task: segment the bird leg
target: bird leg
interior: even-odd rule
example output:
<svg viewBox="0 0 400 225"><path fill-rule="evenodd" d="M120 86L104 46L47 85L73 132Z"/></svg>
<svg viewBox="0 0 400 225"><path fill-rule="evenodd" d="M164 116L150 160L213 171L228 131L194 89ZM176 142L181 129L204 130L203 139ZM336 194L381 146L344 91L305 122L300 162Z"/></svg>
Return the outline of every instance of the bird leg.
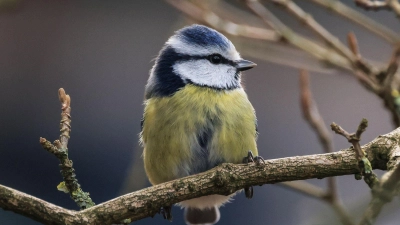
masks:
<svg viewBox="0 0 400 225"><path fill-rule="evenodd" d="M247 164L250 163L256 163L258 165L262 164L261 163L265 164L265 163L264 159L260 156L256 156L254 157L252 152L249 149L247 157L244 157L243 159L243 163ZM246 198L251 199L253 196L253 187L251 186L247 187L245 187L244 190Z"/></svg>
<svg viewBox="0 0 400 225"><path fill-rule="evenodd" d="M173 219L172 215L171 210L172 212L172 206L165 206L160 209L160 214L162 214L164 218L165 219L166 219L171 222L172 222L172 217Z"/></svg>

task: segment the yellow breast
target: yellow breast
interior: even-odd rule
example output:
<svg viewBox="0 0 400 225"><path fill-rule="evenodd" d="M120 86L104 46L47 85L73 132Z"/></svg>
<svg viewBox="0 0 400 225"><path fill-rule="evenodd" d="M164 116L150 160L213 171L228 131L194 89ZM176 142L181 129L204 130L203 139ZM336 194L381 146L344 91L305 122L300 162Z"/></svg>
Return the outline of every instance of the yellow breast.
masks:
<svg viewBox="0 0 400 225"><path fill-rule="evenodd" d="M192 174L196 169L200 165L224 162L240 163L250 149L256 156L258 154L256 144L256 119L254 110L243 89L220 91L209 88L187 85L171 97L151 98L145 102L144 122L141 137L145 148L143 154L146 172L152 184L156 184ZM200 147L199 136L203 131L212 134L208 139L207 151L199 156Z"/></svg>

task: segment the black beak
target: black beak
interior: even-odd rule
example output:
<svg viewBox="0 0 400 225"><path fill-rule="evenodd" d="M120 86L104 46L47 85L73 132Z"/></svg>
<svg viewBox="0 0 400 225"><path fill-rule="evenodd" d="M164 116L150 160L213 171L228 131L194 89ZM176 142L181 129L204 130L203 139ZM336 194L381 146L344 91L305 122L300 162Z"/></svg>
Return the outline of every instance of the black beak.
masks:
<svg viewBox="0 0 400 225"><path fill-rule="evenodd" d="M256 64L252 62L247 60L242 59L238 61L236 61L236 67L238 71L243 71L248 70L256 66L258 64Z"/></svg>

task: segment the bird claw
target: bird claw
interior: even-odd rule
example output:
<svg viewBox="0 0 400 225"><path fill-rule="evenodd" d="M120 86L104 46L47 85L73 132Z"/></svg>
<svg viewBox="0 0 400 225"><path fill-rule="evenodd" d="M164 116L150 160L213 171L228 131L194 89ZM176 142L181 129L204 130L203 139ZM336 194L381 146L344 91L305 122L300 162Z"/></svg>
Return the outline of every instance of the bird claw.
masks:
<svg viewBox="0 0 400 225"><path fill-rule="evenodd" d="M173 219L172 215L171 210L172 212L172 207L170 206L165 206L160 209L160 214L162 214L164 219L166 219L171 222L172 222L172 217Z"/></svg>
<svg viewBox="0 0 400 225"><path fill-rule="evenodd" d="M253 156L253 154L250 149L248 152L248 156L243 158L243 163L247 163L246 164L253 162L257 164L258 165L262 164L261 163L265 164L265 159L264 161L263 157L259 156Z"/></svg>
<svg viewBox="0 0 400 225"><path fill-rule="evenodd" d="M265 160L260 156L256 156L254 157L252 152L249 149L247 157L244 157L243 159L243 163L247 164L250 163L256 163L256 165L265 164ZM245 186L244 191L246 198L251 199L253 196L253 188L251 185L250 187L246 187Z"/></svg>
<svg viewBox="0 0 400 225"><path fill-rule="evenodd" d="M253 196L253 188L251 185L250 187L246 187L245 186L244 191L246 198L251 199Z"/></svg>

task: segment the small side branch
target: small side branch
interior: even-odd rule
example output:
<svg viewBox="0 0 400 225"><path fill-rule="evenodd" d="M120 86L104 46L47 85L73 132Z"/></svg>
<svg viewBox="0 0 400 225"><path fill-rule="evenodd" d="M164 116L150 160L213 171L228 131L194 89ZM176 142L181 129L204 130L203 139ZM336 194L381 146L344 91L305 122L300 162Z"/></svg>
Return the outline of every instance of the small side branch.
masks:
<svg viewBox="0 0 400 225"><path fill-rule="evenodd" d="M347 5L338 0L309 0L339 15L360 26L365 28L376 35L381 37L387 41L391 44L395 44L399 42L400 38L398 34L383 24L381 24Z"/></svg>
<svg viewBox="0 0 400 225"><path fill-rule="evenodd" d="M332 139L330 134L320 114L317 106L312 96L309 83L310 83L309 75L306 70L300 70L300 85L301 101L301 105L303 116L313 129L317 135L322 146L324 151L327 153L333 152L333 148ZM338 215L343 225L352 225L353 221L346 211L339 198L337 192L338 192L335 177L329 177L327 180L328 186L328 190L321 196L319 198L330 204ZM299 186L300 190L309 195L310 193L304 192L306 185L304 184L302 185L296 181ZM316 191L318 187L311 189L310 186L309 190L315 191L315 193L321 193ZM317 194L318 197L321 194Z"/></svg>
<svg viewBox="0 0 400 225"><path fill-rule="evenodd" d="M400 167L399 165L393 170L384 175L379 185L375 186L372 191L373 197L369 204L368 208L366 210L360 223L360 225L372 225L377 217L380 213L382 209L385 204L392 201L394 197L398 195L399 190L400 186Z"/></svg>
<svg viewBox="0 0 400 225"><path fill-rule="evenodd" d="M292 14L298 19L306 25L314 32L320 37L328 44L333 47L336 51L346 57L350 62L354 63L356 59L350 50L337 38L333 35L316 21L311 15L307 13L303 10L297 4L290 0L273 0L273 2L285 8L288 12Z"/></svg>
<svg viewBox="0 0 400 225"><path fill-rule="evenodd" d="M300 81L301 103L302 113L304 118L310 125L315 131L317 135L325 153L333 152L332 140L329 132L325 125L323 120L314 101L309 85L309 76L307 70L300 70Z"/></svg>
<svg viewBox="0 0 400 225"><path fill-rule="evenodd" d="M70 137L71 127L71 118L70 114L71 110L70 104L71 100L69 95L66 94L63 88L61 88L58 93L62 111L61 115L60 128L60 138L52 143L44 138L40 137L40 143L44 149L53 154L59 159L60 163L61 172L64 181L60 183L57 187L60 191L63 191L70 194L71 197L77 204L81 209L85 209L94 206L95 204L89 196L89 193L83 192L78 181L76 177L75 171L73 167L73 163L68 157L68 142Z"/></svg>
<svg viewBox="0 0 400 225"><path fill-rule="evenodd" d="M213 12L205 10L189 1L181 0L165 0L171 5L187 15L198 21L221 31L221 32L240 37L255 39L274 42L279 41L280 37L276 32L270 29L260 28L247 25L239 24L233 22L225 19Z"/></svg>
<svg viewBox="0 0 400 225"><path fill-rule="evenodd" d="M364 177L364 181L367 183L370 188L373 188L379 181L377 177L373 172L372 169L371 164L366 155L361 148L360 143L359 143L361 139L361 134L365 131L367 126L368 126L368 121L364 118L363 118L359 125L357 130L356 132L351 134L346 131L341 127L335 123L332 123L331 126L332 129L335 133L345 137L353 146L354 151L355 151L358 162L361 175Z"/></svg>

